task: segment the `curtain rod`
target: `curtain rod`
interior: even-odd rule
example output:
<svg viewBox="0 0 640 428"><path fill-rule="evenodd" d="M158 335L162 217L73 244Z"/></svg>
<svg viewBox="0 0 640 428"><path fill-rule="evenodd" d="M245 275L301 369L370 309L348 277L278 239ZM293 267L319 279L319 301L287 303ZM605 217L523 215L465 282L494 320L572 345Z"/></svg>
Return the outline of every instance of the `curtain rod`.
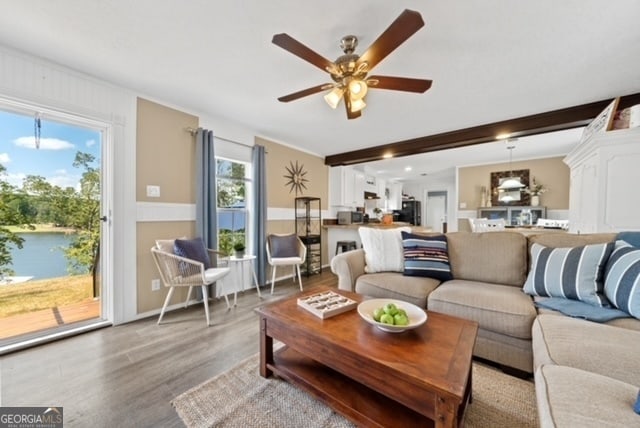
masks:
<svg viewBox="0 0 640 428"><path fill-rule="evenodd" d="M232 140L222 137L216 136L214 133L214 139L216 139L235 144L241 145L247 147L253 147L253 146L243 143ZM197 128L188 127L184 129L191 134L193 136L197 135Z"/></svg>

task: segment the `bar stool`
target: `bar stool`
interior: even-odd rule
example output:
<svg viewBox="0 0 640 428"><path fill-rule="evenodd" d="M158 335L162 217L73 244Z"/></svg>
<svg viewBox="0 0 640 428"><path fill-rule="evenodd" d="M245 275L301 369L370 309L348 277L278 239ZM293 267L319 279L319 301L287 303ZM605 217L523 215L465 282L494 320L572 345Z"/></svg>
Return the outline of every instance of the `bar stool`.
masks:
<svg viewBox="0 0 640 428"><path fill-rule="evenodd" d="M336 256L339 252L339 251L344 252L357 249L357 246L356 241L337 241L336 244L336 248L335 252Z"/></svg>

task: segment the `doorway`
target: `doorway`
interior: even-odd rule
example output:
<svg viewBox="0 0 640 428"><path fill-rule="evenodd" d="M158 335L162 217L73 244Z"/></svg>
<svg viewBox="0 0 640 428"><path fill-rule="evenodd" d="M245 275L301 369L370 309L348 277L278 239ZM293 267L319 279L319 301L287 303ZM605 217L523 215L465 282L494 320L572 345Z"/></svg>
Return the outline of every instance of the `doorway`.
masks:
<svg viewBox="0 0 640 428"><path fill-rule="evenodd" d="M447 233L447 191L427 191L426 200L426 216L425 226L431 227L434 232L443 233Z"/></svg>
<svg viewBox="0 0 640 428"><path fill-rule="evenodd" d="M86 331L92 324L105 324L110 287L103 277L109 269L108 231L108 208L105 181L109 125L83 117L0 100L0 287L0 350L17 347L22 343L33 343L80 328Z"/></svg>

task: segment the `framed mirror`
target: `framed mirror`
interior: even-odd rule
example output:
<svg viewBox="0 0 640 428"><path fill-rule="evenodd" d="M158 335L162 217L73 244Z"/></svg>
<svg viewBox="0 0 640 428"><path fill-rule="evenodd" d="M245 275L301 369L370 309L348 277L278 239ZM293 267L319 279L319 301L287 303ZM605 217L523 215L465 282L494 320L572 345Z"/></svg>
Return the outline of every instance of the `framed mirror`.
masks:
<svg viewBox="0 0 640 428"><path fill-rule="evenodd" d="M526 206L530 205L530 195L523 190L529 187L529 169L524 169L522 170L504 171L494 172L490 173L491 193L491 198L492 206ZM499 198L505 194L497 189L503 181L511 176L520 177L521 182L526 186L519 190L515 189L509 189L507 195L511 197L509 201L503 201Z"/></svg>

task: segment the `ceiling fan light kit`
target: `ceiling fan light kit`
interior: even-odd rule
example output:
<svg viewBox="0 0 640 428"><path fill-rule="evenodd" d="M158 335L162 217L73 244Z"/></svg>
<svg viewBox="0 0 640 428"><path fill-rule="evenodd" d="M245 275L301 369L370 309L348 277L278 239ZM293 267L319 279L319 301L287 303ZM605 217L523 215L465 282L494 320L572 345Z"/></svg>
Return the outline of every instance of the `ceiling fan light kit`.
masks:
<svg viewBox="0 0 640 428"><path fill-rule="evenodd" d="M367 76L371 69L422 27L424 23L419 12L406 9L396 19L373 43L361 56L354 53L359 41L356 36L348 35L342 38L340 46L344 53L333 62L323 57L285 33L275 34L271 42L328 73L334 82L309 88L278 98L282 102L288 102L323 91L331 90L323 97L329 106L334 109L339 105L340 99L344 99L348 119L354 119L361 116L361 112L366 106L364 99L370 88L423 93L431 87L431 80L386 76Z"/></svg>

